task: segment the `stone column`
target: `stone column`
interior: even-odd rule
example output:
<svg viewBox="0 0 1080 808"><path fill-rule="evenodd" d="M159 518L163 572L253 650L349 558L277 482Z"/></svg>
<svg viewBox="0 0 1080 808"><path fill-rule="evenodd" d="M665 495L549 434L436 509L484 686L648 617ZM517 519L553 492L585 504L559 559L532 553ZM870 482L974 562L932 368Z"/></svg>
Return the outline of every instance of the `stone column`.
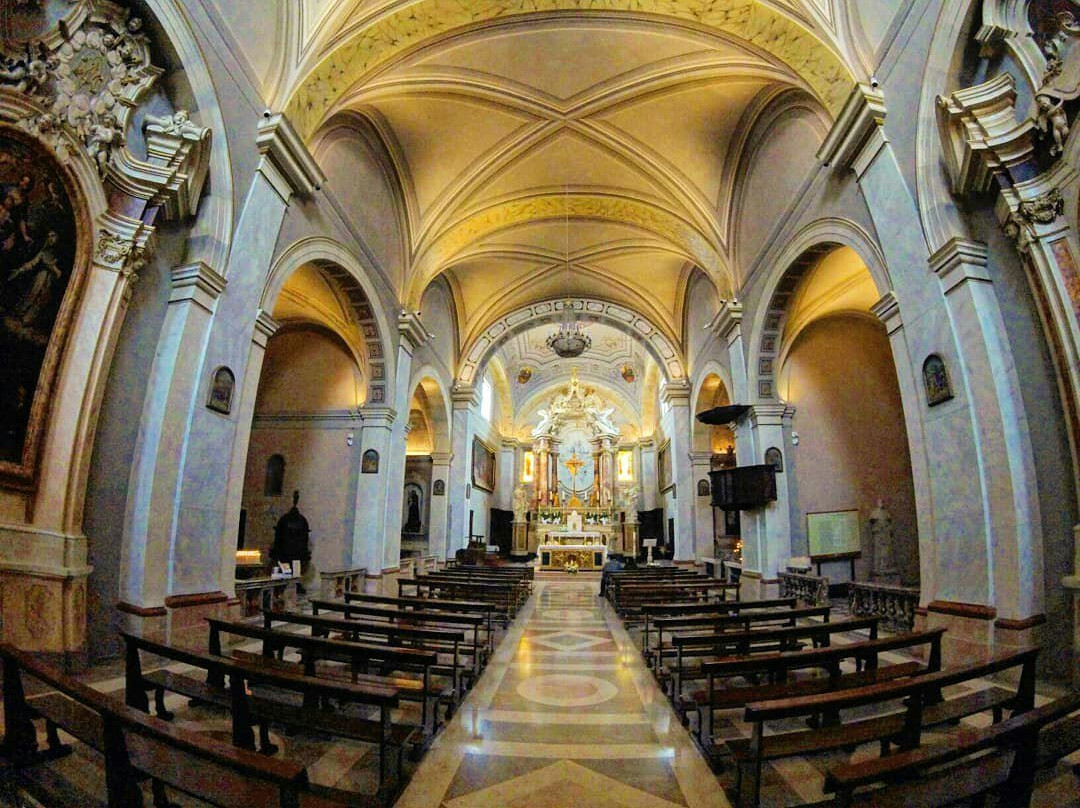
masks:
<svg viewBox="0 0 1080 808"><path fill-rule="evenodd" d="M559 490L559 465L560 461L559 450L562 442L552 438L548 440L550 446L548 469L549 476L548 480L549 500L549 504L553 504L557 501L562 508L565 504Z"/></svg>
<svg viewBox="0 0 1080 808"><path fill-rule="evenodd" d="M249 441L253 400L258 381L249 377L262 355L251 348L271 260L285 213L294 195L312 195L325 179L305 146L281 115L266 115L259 127L256 143L262 156L235 230L227 275L228 287L217 302L211 324L196 354L197 360L186 381L175 372L162 372L158 378L173 388L179 383L187 385L186 395L175 389L156 389L147 394L151 409L142 413L144 435L153 433L153 405L161 397L183 399L184 416L179 430L169 437L185 449L177 455L149 448L133 469L141 480L175 479L172 492L160 490L158 484L143 487L130 506L156 520L143 526L133 519L127 555L138 554L140 545L168 551L145 561L145 569L159 565L169 573L165 606L173 611L171 623L202 630L202 616L233 598L235 567L231 550L235 548L246 463L236 452ZM225 414L206 408L206 391L216 368L224 366L233 370L236 381L231 413ZM148 602L139 582L131 580L124 595ZM175 336L162 332L166 347ZM167 513L157 505L169 501ZM179 464L179 475L169 470Z"/></svg>
<svg viewBox="0 0 1080 808"><path fill-rule="evenodd" d="M450 510L449 529L447 545L447 558L453 558L456 550L465 547L468 542L468 514L470 502L466 497L466 486L471 484L472 443L474 426L473 413L480 404L475 388L461 387L451 392L453 413L452 436L453 453L449 483L447 488L448 498L447 506Z"/></svg>
<svg viewBox="0 0 1080 808"><path fill-rule="evenodd" d="M691 442L690 388L686 382L669 381L664 390L663 399L671 408L672 435L670 448L675 486L673 497L675 501L674 527L675 531L674 544L675 561L694 561L694 488L689 449Z"/></svg>
<svg viewBox="0 0 1080 808"><path fill-rule="evenodd" d="M408 417L400 417L392 422L391 451L383 460L386 464L385 535L380 570L397 570L400 565L400 541L405 469L405 448L407 440ZM398 316L397 328L399 340L392 395L397 413L409 413L412 391L410 387L412 360L415 350L426 343L428 335L416 313L401 311Z"/></svg>
<svg viewBox="0 0 1080 808"><path fill-rule="evenodd" d="M450 477L452 453L432 453L433 466L432 471L432 494L430 498L429 533L429 553L441 560L446 558L448 535L448 499L447 492ZM442 494L436 495L436 483L442 482Z"/></svg>
<svg viewBox="0 0 1080 808"><path fill-rule="evenodd" d="M225 287L225 279L204 263L175 268L172 273L172 289L151 372L128 482L128 494L122 541L125 550L120 583L120 609L138 618L148 609L162 615L165 598L170 595L170 567L168 562L175 521L175 495L180 482L182 446L193 390L199 379L202 349L219 298ZM234 402L243 399L242 391L234 391ZM142 620L127 620L136 629Z"/></svg>
<svg viewBox="0 0 1080 808"><path fill-rule="evenodd" d="M981 457L999 459L982 465L980 472L986 489L994 494L987 498L989 541L992 551L993 594L998 620L1019 621L1042 615L1044 599L1043 566L1043 542L1034 455L1018 372L996 295L986 269L987 252L984 245L953 238L929 260L941 283L964 360L960 379L980 417L974 421Z"/></svg>
<svg viewBox="0 0 1080 808"><path fill-rule="evenodd" d="M707 491L711 491L711 482L709 477L711 452L690 452L690 458L694 488L693 492L694 502L694 551L695 559L714 557L714 531L712 499L709 493L703 495L698 492L698 485L702 480L710 484Z"/></svg>
<svg viewBox="0 0 1080 808"><path fill-rule="evenodd" d="M657 448L655 438L642 438L639 442L639 461L638 465L642 496L642 510L647 511L655 509L658 495L657 458Z"/></svg>
<svg viewBox="0 0 1080 808"><path fill-rule="evenodd" d="M550 492L549 488L550 476L549 468L550 462L550 440L544 436L536 439L534 446L534 451L536 459L536 469L535 476L537 508L543 508L550 504Z"/></svg>
<svg viewBox="0 0 1080 808"><path fill-rule="evenodd" d="M355 506L356 517L352 540L352 567L366 567L369 580L381 580L388 531L400 534L400 509L388 523L389 509L371 506L383 502L388 493L390 477L388 457L396 451L403 451L400 442L395 440L394 422L398 420L393 408L376 405L368 405L360 408L361 424L360 455L372 450L378 454L377 472L364 474L362 467L357 479Z"/></svg>
<svg viewBox="0 0 1080 808"><path fill-rule="evenodd" d="M758 572L761 577L762 595L772 592L777 580L777 572L785 565L791 554L790 538L791 528L787 474L777 474L776 478L777 500L743 515L750 514L751 529L742 531L744 571ZM743 422L752 434L751 441L756 448L756 453L741 457L754 457L753 462L742 465L764 464L764 451L771 446L781 447L788 444L794 408L784 404L762 404L754 405Z"/></svg>
<svg viewBox="0 0 1080 808"><path fill-rule="evenodd" d="M604 437L602 444L602 461L603 469L601 493L601 507L611 508L616 505L615 491L616 487L616 463L615 450L611 437Z"/></svg>
<svg viewBox="0 0 1080 808"><path fill-rule="evenodd" d="M595 500L598 507L601 503L601 492L603 488L602 463L602 440L599 438L594 438L590 443L592 447L593 471L594 471L592 484L590 488L591 492L590 499L595 495Z"/></svg>

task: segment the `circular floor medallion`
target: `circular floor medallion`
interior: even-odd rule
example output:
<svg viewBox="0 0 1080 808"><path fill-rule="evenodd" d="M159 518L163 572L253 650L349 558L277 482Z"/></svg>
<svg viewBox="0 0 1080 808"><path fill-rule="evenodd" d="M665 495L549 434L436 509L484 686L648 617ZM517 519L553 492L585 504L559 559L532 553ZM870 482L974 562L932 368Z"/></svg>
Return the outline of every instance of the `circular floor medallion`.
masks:
<svg viewBox="0 0 1080 808"><path fill-rule="evenodd" d="M552 674L531 677L518 685L517 691L520 696L536 703L559 707L579 707L596 705L608 701L618 693L618 688L610 682L592 676L572 674Z"/></svg>

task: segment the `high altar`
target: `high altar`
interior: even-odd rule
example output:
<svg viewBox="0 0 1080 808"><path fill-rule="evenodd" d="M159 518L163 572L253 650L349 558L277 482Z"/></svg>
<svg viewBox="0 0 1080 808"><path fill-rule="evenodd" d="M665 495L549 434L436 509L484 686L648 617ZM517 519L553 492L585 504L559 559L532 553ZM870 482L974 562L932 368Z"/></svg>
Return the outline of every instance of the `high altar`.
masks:
<svg viewBox="0 0 1080 808"><path fill-rule="evenodd" d="M617 462L619 430L611 420L615 408L607 404L594 389L582 387L574 367L569 385L553 396L539 412L540 421L532 432L532 449L514 497L514 553L538 553L542 567L562 567L571 559L582 569L602 566L608 552L637 553L636 511L638 490L629 474L618 476ZM560 448L565 446L571 455L560 461Z"/></svg>
<svg viewBox="0 0 1080 808"><path fill-rule="evenodd" d="M606 560L610 536L608 532L595 529L584 530L583 517L574 510L567 517L564 530L562 525L552 525L550 530L545 532L538 547L539 566L543 569L561 569L572 561L582 570L601 568Z"/></svg>

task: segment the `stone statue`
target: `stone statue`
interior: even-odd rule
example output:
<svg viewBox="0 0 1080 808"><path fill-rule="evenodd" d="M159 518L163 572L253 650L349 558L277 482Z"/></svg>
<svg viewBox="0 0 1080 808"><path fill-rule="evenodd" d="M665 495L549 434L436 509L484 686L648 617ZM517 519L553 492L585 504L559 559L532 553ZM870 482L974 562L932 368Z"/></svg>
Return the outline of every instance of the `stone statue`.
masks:
<svg viewBox="0 0 1080 808"><path fill-rule="evenodd" d="M639 488L635 485L630 485L622 490L621 504L624 510L628 511L628 521L630 518L630 514L633 514L635 521L639 495Z"/></svg>
<svg viewBox="0 0 1080 808"><path fill-rule="evenodd" d="M1070 130L1066 113L1063 107L1063 100L1059 100L1055 105L1049 95L1041 93L1036 96L1037 111L1036 126L1043 137L1050 136L1053 141L1049 150L1050 156L1056 156L1062 153L1065 140L1068 136Z"/></svg>
<svg viewBox="0 0 1080 808"><path fill-rule="evenodd" d="M614 411L614 407L609 407L604 409L591 409L590 412L594 419L593 424L593 429L598 436L605 437L617 437L619 434L619 429L611 422L611 416Z"/></svg>
<svg viewBox="0 0 1080 808"><path fill-rule="evenodd" d="M514 522L525 522L528 508L528 500L527 493L523 485L519 485L514 489L513 502Z"/></svg>
<svg viewBox="0 0 1080 808"><path fill-rule="evenodd" d="M555 426L555 413L549 410L542 409L537 412L540 417L540 421L531 433L533 437L540 437L547 436Z"/></svg>
<svg viewBox="0 0 1080 808"><path fill-rule="evenodd" d="M894 547L894 533L891 515L884 505L883 501L879 499L876 506L871 512L868 523L871 541L873 560L871 579L877 582L896 585L900 583L898 571L896 567Z"/></svg>

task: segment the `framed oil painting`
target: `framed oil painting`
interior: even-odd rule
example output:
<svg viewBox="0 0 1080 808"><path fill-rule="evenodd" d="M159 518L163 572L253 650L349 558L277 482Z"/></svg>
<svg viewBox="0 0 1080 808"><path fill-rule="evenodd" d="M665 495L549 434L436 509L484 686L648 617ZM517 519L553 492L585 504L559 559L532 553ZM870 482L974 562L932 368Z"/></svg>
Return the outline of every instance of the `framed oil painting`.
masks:
<svg viewBox="0 0 1080 808"><path fill-rule="evenodd" d="M670 440L663 443L659 448L657 452L657 471L660 489L662 492L672 488L674 484L672 468L672 464Z"/></svg>
<svg viewBox="0 0 1080 808"><path fill-rule="evenodd" d="M477 437L474 437L473 446L472 471L472 486L484 491L493 492L495 483L495 451L489 446Z"/></svg>
<svg viewBox="0 0 1080 808"><path fill-rule="evenodd" d="M90 256L89 239L80 244L77 212L65 170L44 148L18 131L0 126L0 268L0 387L6 392L0 399L0 480L10 486L30 491L34 486L38 452L45 429L52 390Z"/></svg>

